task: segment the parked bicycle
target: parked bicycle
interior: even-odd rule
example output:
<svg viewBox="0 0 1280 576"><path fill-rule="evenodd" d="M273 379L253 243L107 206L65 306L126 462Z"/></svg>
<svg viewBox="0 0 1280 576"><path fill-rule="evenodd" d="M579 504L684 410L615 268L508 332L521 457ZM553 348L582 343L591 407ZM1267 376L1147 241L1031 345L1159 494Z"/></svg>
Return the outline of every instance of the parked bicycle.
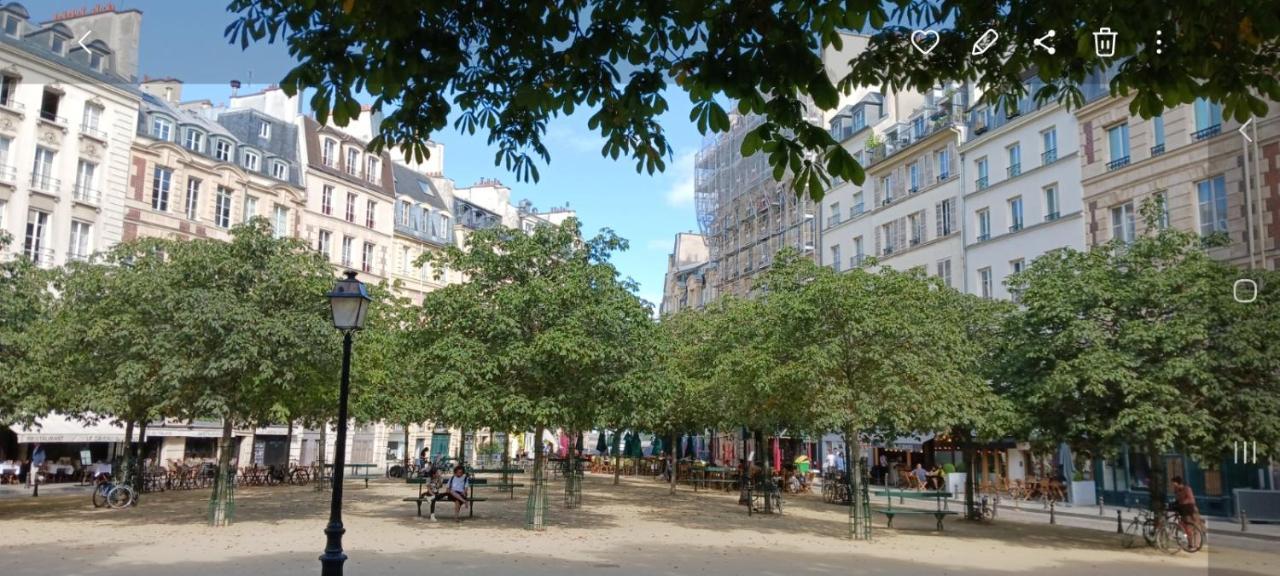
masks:
<svg viewBox="0 0 1280 576"><path fill-rule="evenodd" d="M95 508L106 506L113 509L118 509L131 506L136 502L136 494L133 488L123 481L117 481L102 479L95 485L92 496L92 501Z"/></svg>
<svg viewBox="0 0 1280 576"><path fill-rule="evenodd" d="M1148 510L1139 510L1126 527L1121 543L1126 549L1136 545L1140 534L1147 546L1156 547L1167 553L1173 554L1180 550L1190 553L1198 552L1205 542L1206 536L1202 528L1195 524L1190 524L1184 529L1179 514L1173 510L1166 510L1162 522L1156 522L1156 516Z"/></svg>

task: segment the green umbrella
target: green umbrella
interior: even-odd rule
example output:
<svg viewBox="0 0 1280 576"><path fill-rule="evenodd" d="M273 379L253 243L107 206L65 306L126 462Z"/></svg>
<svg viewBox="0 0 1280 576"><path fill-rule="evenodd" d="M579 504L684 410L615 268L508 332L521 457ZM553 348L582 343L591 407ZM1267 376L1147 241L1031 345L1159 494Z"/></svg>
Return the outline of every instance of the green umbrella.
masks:
<svg viewBox="0 0 1280 576"><path fill-rule="evenodd" d="M597 453L601 454L605 454L608 448L606 437L606 433L603 429L599 433L598 440L596 448Z"/></svg>
<svg viewBox="0 0 1280 576"><path fill-rule="evenodd" d="M655 435L651 444L651 454L654 456L658 456L662 453L663 449L663 443L661 437Z"/></svg>
<svg viewBox="0 0 1280 576"><path fill-rule="evenodd" d="M628 436L629 448L626 453L632 458L639 458L643 457L643 451L640 437L637 433L633 432Z"/></svg>
<svg viewBox="0 0 1280 576"><path fill-rule="evenodd" d="M618 456L620 447L620 438L621 432L620 430L611 437L610 442L611 449L610 450L610 456Z"/></svg>

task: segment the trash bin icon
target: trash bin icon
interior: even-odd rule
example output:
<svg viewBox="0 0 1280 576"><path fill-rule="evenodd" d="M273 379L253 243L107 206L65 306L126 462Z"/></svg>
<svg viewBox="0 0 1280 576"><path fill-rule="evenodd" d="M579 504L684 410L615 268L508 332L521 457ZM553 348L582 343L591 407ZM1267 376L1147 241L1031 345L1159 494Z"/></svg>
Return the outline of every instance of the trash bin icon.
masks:
<svg viewBox="0 0 1280 576"><path fill-rule="evenodd" d="M1098 57L1111 57L1115 55L1117 33L1113 31L1108 27L1104 27L1093 33L1095 52Z"/></svg>

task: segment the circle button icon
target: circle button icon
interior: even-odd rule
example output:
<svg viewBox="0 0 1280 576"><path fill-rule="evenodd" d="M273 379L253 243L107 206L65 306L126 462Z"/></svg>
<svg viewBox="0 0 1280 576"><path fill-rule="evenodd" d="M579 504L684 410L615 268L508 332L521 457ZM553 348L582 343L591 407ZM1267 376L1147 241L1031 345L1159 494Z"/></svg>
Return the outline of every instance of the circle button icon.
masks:
<svg viewBox="0 0 1280 576"><path fill-rule="evenodd" d="M1237 279L1233 285L1233 297L1237 303L1251 303L1257 300L1258 294L1258 286L1255 280L1249 279Z"/></svg>

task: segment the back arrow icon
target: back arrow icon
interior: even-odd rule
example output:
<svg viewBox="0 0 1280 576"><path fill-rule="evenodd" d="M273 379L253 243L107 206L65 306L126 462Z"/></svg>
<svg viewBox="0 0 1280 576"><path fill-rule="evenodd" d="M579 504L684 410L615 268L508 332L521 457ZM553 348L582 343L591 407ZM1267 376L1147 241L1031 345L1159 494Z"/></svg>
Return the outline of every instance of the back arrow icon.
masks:
<svg viewBox="0 0 1280 576"><path fill-rule="evenodd" d="M1243 136L1246 141L1252 143L1253 141L1246 132L1246 127L1255 119L1251 118L1239 127L1238 132Z"/></svg>

